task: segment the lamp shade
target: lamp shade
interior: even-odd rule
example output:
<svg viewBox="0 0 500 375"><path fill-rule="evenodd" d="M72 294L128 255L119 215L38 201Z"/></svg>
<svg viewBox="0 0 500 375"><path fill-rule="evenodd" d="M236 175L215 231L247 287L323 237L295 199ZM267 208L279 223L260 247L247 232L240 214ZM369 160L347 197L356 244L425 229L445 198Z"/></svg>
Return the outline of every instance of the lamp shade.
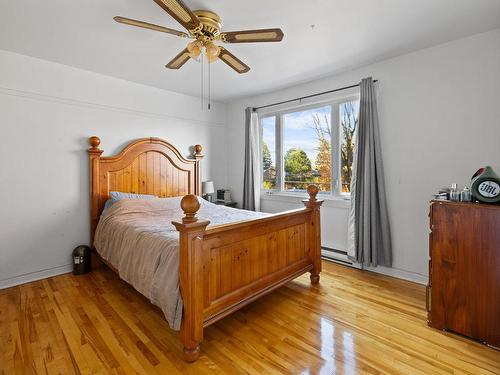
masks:
<svg viewBox="0 0 500 375"><path fill-rule="evenodd" d="M202 182L202 193L203 195L207 194L211 194L215 192L214 188L214 184L213 181L206 181Z"/></svg>

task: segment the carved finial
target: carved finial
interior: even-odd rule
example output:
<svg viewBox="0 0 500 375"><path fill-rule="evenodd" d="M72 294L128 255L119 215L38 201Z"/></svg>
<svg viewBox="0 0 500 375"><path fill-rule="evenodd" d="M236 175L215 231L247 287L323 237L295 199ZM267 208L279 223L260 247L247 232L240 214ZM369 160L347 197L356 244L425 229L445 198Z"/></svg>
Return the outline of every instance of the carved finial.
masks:
<svg viewBox="0 0 500 375"><path fill-rule="evenodd" d="M200 153L202 153L202 149L203 149L201 145L198 144L194 146L195 155L194 153L195 160L196 159L200 159L204 156Z"/></svg>
<svg viewBox="0 0 500 375"><path fill-rule="evenodd" d="M91 136L88 141L91 147L89 148L92 150L98 150L99 148L100 142L101 142L99 137L95 136Z"/></svg>
<svg viewBox="0 0 500 375"><path fill-rule="evenodd" d="M195 216L200 207L200 203L196 195L189 194L183 197L180 204L183 211L185 215L183 219L182 218L183 223L190 223L195 222L199 219Z"/></svg>
<svg viewBox="0 0 500 375"><path fill-rule="evenodd" d="M316 197L319 191L319 189L316 185L312 184L307 186L307 194L308 192L310 199L308 199L312 202L316 201Z"/></svg>
<svg viewBox="0 0 500 375"><path fill-rule="evenodd" d="M303 204L308 208L319 209L323 202L323 200L317 200L316 197L319 191L319 189L316 185L312 184L307 186L307 192L309 195L309 199L306 199L302 200Z"/></svg>

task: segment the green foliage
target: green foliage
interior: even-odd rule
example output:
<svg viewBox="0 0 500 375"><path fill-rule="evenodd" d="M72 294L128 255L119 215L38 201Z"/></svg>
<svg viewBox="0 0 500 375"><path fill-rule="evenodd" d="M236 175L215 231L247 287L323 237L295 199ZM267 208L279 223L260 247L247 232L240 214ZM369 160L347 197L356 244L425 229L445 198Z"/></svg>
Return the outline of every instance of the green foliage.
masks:
<svg viewBox="0 0 500 375"><path fill-rule="evenodd" d="M293 148L288 150L285 156L284 162L285 166L284 165L287 176L300 176L307 173L311 172L312 170L311 162L306 153L306 152L301 149L297 148Z"/></svg>
<svg viewBox="0 0 500 375"><path fill-rule="evenodd" d="M274 189L276 186L276 171L272 160L270 151L268 145L265 143L263 143L263 188L267 190Z"/></svg>
<svg viewBox="0 0 500 375"><path fill-rule="evenodd" d="M264 180L263 183L263 189L267 190L271 190L276 188L276 182L275 180L271 181Z"/></svg>
<svg viewBox="0 0 500 375"><path fill-rule="evenodd" d="M270 151L268 145L264 141L263 146L263 167L264 171L269 170L267 169L273 168L273 164Z"/></svg>

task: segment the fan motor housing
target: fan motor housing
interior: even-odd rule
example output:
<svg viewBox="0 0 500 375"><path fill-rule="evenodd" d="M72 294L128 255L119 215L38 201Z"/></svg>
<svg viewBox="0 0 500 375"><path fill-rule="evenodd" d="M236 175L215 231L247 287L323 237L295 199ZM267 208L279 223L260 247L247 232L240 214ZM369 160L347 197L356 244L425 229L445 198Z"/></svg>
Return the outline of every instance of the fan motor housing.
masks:
<svg viewBox="0 0 500 375"><path fill-rule="evenodd" d="M220 17L216 13L206 10L196 10L192 12L197 16L201 23L203 27L200 33L211 40L215 39L220 35L222 26Z"/></svg>

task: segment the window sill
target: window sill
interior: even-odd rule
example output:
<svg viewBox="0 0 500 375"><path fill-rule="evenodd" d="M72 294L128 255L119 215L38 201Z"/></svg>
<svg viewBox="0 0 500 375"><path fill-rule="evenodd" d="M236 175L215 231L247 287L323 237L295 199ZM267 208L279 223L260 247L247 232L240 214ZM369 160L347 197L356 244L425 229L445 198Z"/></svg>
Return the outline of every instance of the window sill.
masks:
<svg viewBox="0 0 500 375"><path fill-rule="evenodd" d="M276 201L284 202L289 203L300 203L303 199L307 199L310 197L306 194L303 194L279 192L275 192L261 191L261 200ZM326 195L328 196L318 195L316 199L324 200L324 206L329 207L335 207L348 209L350 206L350 197L336 196Z"/></svg>

